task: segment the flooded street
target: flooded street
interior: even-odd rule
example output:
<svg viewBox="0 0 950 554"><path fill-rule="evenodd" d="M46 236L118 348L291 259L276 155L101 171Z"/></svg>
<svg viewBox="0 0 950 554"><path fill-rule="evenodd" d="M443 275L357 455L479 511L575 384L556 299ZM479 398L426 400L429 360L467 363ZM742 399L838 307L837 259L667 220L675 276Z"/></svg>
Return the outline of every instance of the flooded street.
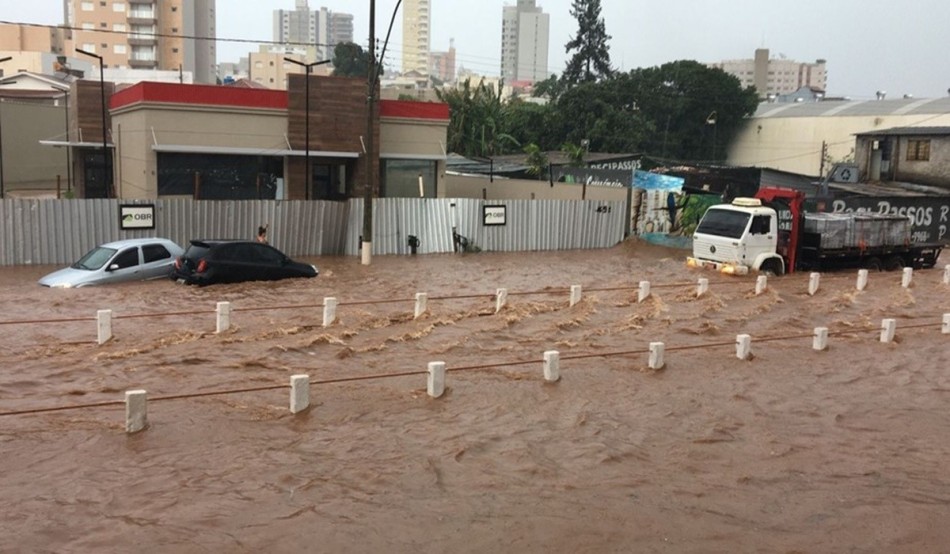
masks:
<svg viewBox="0 0 950 554"><path fill-rule="evenodd" d="M950 290L942 281L946 254L935 269L916 271L911 288L901 288L901 272L872 274L867 291L855 291L855 271L823 274L819 292L808 296L808 273L771 278L766 293L755 296L755 276L728 278L685 268L685 252L630 242L605 251L376 257L368 268L356 258L313 258L321 273L317 279L188 288L165 280L97 288L53 290L35 284L53 266L0 268L0 414L123 400L125 390L147 389L150 429L127 436L123 405L0 416L0 552L844 552L937 552L950 543L950 478L944 466L950 454L950 335L941 334L941 314L950 313ZM289 378L308 373L312 381L354 379L312 386L310 411L289 413ZM446 395L435 400L426 394L426 365L433 360L447 362ZM547 349L561 352L561 381L546 384L540 360ZM113 341L96 346L96 310L113 309ZM647 350L654 340L666 343L666 368L649 370ZM232 302L231 330L215 334L215 305ZM735 342L737 333L751 334L753 359L737 360ZM338 323L323 328L323 298L338 298ZM830 328L829 350L812 350L814 327ZM897 341L880 343L883 318L897 318ZM416 292L428 293L428 313L412 319ZM508 289L508 306L494 314L496 289ZM651 281L653 296L638 304L638 282ZM570 285L583 285L583 300L569 307ZM275 390L205 396L200 394L272 386ZM710 278L709 293L696 299L697 278Z"/></svg>

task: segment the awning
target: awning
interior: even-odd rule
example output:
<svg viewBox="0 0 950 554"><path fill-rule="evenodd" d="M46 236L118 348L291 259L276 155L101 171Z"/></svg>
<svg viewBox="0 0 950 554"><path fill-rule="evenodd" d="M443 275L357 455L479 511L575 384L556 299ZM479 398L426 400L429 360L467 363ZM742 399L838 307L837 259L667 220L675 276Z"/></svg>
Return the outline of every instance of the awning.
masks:
<svg viewBox="0 0 950 554"><path fill-rule="evenodd" d="M302 157L306 155L306 150L272 149L249 147L236 147L193 145L181 145L159 144L152 146L152 150L158 152L210 154L252 155L281 157L288 156L298 156ZM359 152L317 151L310 150L310 156L320 158L359 158Z"/></svg>
<svg viewBox="0 0 950 554"><path fill-rule="evenodd" d="M85 148L102 148L103 144L102 142L74 141L52 140L40 140L39 144L46 146L61 147L68 147L66 146ZM115 145L111 143L106 143L107 148L115 148Z"/></svg>

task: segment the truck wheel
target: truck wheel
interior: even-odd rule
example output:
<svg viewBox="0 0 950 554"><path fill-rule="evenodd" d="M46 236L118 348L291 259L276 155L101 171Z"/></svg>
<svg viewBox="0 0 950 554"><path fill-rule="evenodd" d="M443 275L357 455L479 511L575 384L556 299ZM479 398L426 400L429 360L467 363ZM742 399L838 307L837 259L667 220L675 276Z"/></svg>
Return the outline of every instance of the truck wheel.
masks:
<svg viewBox="0 0 950 554"><path fill-rule="evenodd" d="M768 275L779 276L783 275L784 271L781 263L778 260L772 259L771 260L767 260L762 264L760 269L761 273Z"/></svg>
<svg viewBox="0 0 950 554"><path fill-rule="evenodd" d="M904 265L903 259L899 256L891 256L886 259L884 263L884 269L887 271L896 271L902 269Z"/></svg>
<svg viewBox="0 0 950 554"><path fill-rule="evenodd" d="M876 257L867 258L862 266L870 272L880 272L882 269L882 263L880 259Z"/></svg>

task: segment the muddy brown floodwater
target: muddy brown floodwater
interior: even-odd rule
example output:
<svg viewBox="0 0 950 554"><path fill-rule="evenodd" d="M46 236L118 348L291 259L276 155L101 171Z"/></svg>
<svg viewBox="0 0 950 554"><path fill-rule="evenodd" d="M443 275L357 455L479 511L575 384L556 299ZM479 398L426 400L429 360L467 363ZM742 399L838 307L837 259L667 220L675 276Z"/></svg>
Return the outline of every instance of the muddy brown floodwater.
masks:
<svg viewBox="0 0 950 554"><path fill-rule="evenodd" d="M824 274L818 294L809 297L807 273L771 279L764 295L754 295L755 276L728 278L686 270L683 252L629 242L609 250L575 252L378 257L367 267L354 258L318 258L318 279L193 288L162 281L75 290L51 290L35 284L51 267L0 268L0 322L80 319L76 321L0 325L0 552L939 552L950 546L950 337L941 333L942 314L950 312L950 289L942 283L943 267L915 272L912 287L902 288L900 273L874 273L867 291L855 292L855 272ZM446 395L432 400L423 374L312 385L312 409L295 417L289 413L289 389L161 400L169 396L285 385L293 374L309 374L313 381L419 371L437 359L448 363ZM16 415L8 413L122 400L127 389L148 390L150 429L127 436L122 405ZM114 341L96 347L95 313L113 309ZM560 382L544 383L541 360L546 349L562 353ZM321 303L328 295L339 298L339 323L323 329ZM215 335L215 304L232 302L232 329ZM649 370L647 350L653 340L666 343L666 368ZM737 333L752 334L753 359L737 360L735 342ZM822 325L831 331L828 351L813 351L811 334ZM429 293L429 311L416 321L412 317L415 292ZM883 318L898 319L896 342L879 341ZM509 306L494 314L494 293L507 287ZM654 295L637 304L637 284L651 280ZM569 308L569 286L583 285L583 301ZM710 278L710 293L696 299L696 280Z"/></svg>

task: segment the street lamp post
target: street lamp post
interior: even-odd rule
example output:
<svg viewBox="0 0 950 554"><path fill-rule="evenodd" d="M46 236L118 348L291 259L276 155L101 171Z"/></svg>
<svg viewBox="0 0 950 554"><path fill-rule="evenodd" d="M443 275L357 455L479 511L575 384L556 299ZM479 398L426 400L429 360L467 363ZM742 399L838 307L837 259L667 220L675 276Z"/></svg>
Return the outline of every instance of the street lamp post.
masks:
<svg viewBox="0 0 950 554"><path fill-rule="evenodd" d="M97 59L99 63L100 75L100 89L101 111L102 133L103 171L103 176L108 180L109 196L115 196L111 193L112 189L112 181L110 169L111 165L108 160L107 138L106 115L106 110L104 84L104 69L103 56L77 48L75 50L80 53Z"/></svg>
<svg viewBox="0 0 950 554"><path fill-rule="evenodd" d="M717 117L718 115L716 110L713 110L707 117L706 121L707 125L711 125L713 128L712 155L712 161L716 161L717 123Z"/></svg>
<svg viewBox="0 0 950 554"><path fill-rule="evenodd" d="M311 70L315 66L328 63L332 60L325 60L308 63L301 62L291 58L285 57L283 60L305 68L305 152L305 196L306 200L310 200L310 195L312 175L310 167L310 101L309 86Z"/></svg>
<svg viewBox="0 0 950 554"><path fill-rule="evenodd" d="M4 198L4 178L3 171L4 167L3 158L2 135L2 116L0 116L0 198ZM6 57L0 58L0 63L3 63L12 59L11 55Z"/></svg>

